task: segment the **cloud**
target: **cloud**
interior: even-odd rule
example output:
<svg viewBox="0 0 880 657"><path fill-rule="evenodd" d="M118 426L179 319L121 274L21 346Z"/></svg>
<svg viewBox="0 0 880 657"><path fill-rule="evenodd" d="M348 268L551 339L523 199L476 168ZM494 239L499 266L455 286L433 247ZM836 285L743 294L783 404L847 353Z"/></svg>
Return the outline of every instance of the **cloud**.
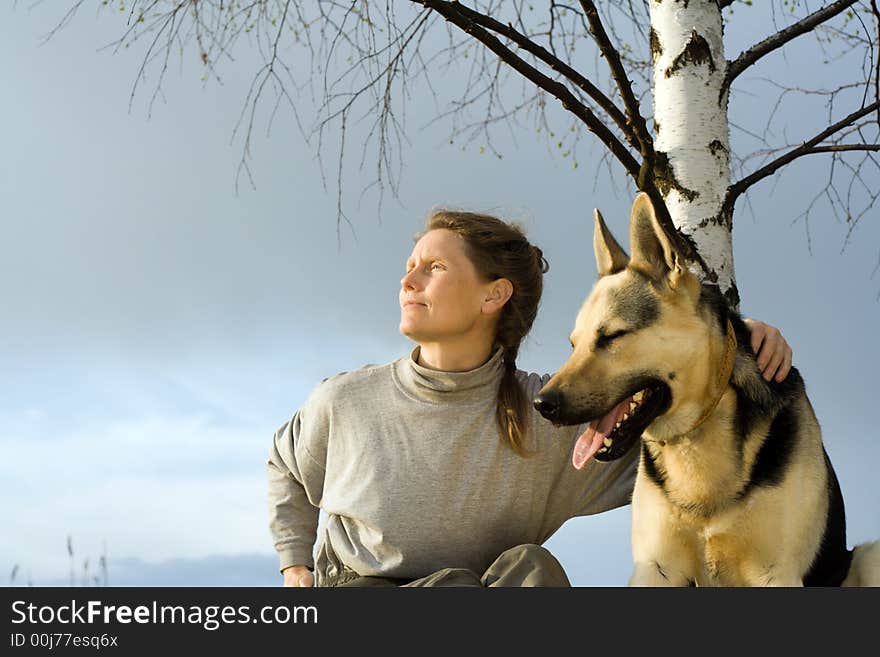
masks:
<svg viewBox="0 0 880 657"><path fill-rule="evenodd" d="M68 534L73 535L78 555L91 555L94 564L105 540L110 554L124 554L152 560L222 553L254 552L272 547L267 528L264 465L273 428L255 425L228 426L215 423L206 413L100 420L95 417L77 427L50 419L52 415L25 411L21 420L2 423L19 430L0 439L4 454L12 455L0 462L0 513L6 520L6 539L0 549L0 562L15 563L41 577L61 576L70 570L64 544Z"/></svg>
<svg viewBox="0 0 880 657"><path fill-rule="evenodd" d="M277 567L278 563L274 554L243 554L239 555L215 555L198 558L176 558L153 562L135 557L125 557L108 560L108 585L123 587L157 587L161 586L176 587L230 587L279 586L281 582ZM35 578L30 582L37 586L68 586L71 578L67 577ZM82 586L82 572L78 570L75 574L75 585ZM28 585L26 576L17 578L16 585ZM104 581L93 566L89 574L99 577L98 582ZM88 586L96 585L95 580L90 575Z"/></svg>

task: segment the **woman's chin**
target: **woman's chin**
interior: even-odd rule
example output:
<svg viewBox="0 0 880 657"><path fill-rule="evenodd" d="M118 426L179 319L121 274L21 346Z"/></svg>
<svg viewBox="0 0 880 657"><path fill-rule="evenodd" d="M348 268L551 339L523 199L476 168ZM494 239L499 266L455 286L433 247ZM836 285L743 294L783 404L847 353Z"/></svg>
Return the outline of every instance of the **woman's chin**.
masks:
<svg viewBox="0 0 880 657"><path fill-rule="evenodd" d="M416 343L421 344L425 342L429 342L437 336L426 330L424 326L419 326L410 321L402 320L399 326L399 331L403 336Z"/></svg>
<svg viewBox="0 0 880 657"><path fill-rule="evenodd" d="M411 322L407 321L406 319L402 319L399 325L399 331L402 335L415 342L418 342L418 332Z"/></svg>

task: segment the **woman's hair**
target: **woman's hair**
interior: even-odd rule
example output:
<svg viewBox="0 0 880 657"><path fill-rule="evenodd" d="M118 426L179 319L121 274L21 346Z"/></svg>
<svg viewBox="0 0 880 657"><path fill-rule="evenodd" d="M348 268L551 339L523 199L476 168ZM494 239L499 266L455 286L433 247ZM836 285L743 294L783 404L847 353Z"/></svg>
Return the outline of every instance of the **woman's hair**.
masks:
<svg viewBox="0 0 880 657"><path fill-rule="evenodd" d="M496 410L496 420L501 437L521 456L528 455L523 443L530 402L516 377L516 359L521 342L531 328L536 316L542 292L543 275L550 267L539 248L530 244L522 230L495 217L468 212L437 210L429 216L426 223L427 230L442 229L450 230L463 238L466 246L465 250L480 276L489 281L504 278L511 282L514 292L502 309L496 328L496 341L503 349L504 372L499 389Z"/></svg>

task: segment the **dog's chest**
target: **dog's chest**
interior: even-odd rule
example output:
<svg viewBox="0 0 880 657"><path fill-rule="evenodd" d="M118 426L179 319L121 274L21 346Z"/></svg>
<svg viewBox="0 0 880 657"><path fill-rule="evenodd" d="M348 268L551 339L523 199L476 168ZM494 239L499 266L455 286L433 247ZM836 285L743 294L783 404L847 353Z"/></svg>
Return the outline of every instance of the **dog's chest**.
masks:
<svg viewBox="0 0 880 657"><path fill-rule="evenodd" d="M741 457L730 442L682 439L678 444L659 447L648 446L649 458L653 457L655 477L653 483L658 484L669 501L684 512L699 518L705 518L728 506L742 488L743 480L743 469Z"/></svg>

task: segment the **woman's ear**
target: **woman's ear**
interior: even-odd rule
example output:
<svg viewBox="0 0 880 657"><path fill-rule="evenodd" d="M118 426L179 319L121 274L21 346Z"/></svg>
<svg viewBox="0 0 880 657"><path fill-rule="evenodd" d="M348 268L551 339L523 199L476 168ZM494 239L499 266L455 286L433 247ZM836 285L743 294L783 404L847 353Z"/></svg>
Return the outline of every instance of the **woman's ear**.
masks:
<svg viewBox="0 0 880 657"><path fill-rule="evenodd" d="M483 314L491 315L500 312L504 305L510 298L513 292L513 285L507 278L500 278L490 283L481 308Z"/></svg>

